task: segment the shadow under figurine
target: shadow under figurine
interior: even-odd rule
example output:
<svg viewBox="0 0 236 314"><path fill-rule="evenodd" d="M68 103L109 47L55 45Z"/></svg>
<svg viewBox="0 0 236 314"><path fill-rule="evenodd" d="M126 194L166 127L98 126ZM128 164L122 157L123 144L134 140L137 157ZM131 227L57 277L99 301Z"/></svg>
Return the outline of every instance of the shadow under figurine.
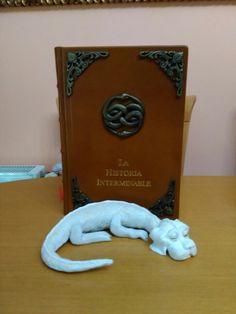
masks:
<svg viewBox="0 0 236 314"><path fill-rule="evenodd" d="M53 228L47 236L42 246L41 253L42 259L47 266L55 270L65 272L81 272L114 264L112 259L98 259L82 261L74 261L60 257L56 252L64 244L69 240L72 244L79 245L111 240L111 235L107 232L102 230L109 229L112 234L119 237L138 238L146 240L150 237L153 241L149 248L160 255L168 255L175 260L184 260L197 254L196 244L189 237L189 227L178 219L174 220L166 219L161 220L147 209L139 205L122 201L114 201L108 200L103 202L90 203L71 212L62 218Z"/></svg>

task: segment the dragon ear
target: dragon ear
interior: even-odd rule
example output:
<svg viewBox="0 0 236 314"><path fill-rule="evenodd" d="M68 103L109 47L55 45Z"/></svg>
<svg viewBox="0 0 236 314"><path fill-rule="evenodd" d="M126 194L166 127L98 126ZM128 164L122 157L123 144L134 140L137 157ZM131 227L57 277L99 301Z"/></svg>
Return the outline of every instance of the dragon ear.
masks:
<svg viewBox="0 0 236 314"><path fill-rule="evenodd" d="M150 238L154 241L153 242L150 246L150 249L157 253L161 255L165 255L167 254L167 250L166 241L164 241L163 236L163 230L159 229L160 228L156 228L152 230L150 234Z"/></svg>
<svg viewBox="0 0 236 314"><path fill-rule="evenodd" d="M164 255L163 256L167 255L167 247L160 243L160 245L155 244L157 243L153 243L149 246L151 250L160 255Z"/></svg>

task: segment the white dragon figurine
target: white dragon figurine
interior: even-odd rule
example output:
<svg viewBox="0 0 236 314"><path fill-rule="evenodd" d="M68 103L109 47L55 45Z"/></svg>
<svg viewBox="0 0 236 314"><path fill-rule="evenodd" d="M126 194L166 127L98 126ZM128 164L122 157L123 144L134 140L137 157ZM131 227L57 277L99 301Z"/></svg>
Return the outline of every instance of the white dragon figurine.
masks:
<svg viewBox="0 0 236 314"><path fill-rule="evenodd" d="M136 204L130 203L123 201L112 201L108 200L103 202L90 203L71 212L61 219L48 234L42 246L41 253L42 259L47 266L55 270L65 272L81 272L96 268L107 266L113 263L113 259L98 259L82 261L74 261L60 257L56 252L59 248L69 240L73 244L78 245L111 240L111 235L104 230L108 229L114 235L119 237L140 238L146 241L150 237L154 242L149 246L153 251L161 255L169 254L174 260L184 260L197 254L197 249L195 244L189 237L189 227L177 219L175 220L165 219L161 220L150 212L149 210Z"/></svg>

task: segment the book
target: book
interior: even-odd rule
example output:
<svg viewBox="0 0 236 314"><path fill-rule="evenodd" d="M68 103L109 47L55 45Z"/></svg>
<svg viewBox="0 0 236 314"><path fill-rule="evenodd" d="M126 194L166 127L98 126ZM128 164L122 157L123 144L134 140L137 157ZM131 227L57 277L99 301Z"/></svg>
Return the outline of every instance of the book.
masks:
<svg viewBox="0 0 236 314"><path fill-rule="evenodd" d="M179 211L179 203L185 99L188 48L184 46L138 46L133 47L56 47L55 52L59 100L59 110L63 172L64 206L65 213L87 203L109 199L122 200L139 204L147 208L160 217L177 218Z"/></svg>

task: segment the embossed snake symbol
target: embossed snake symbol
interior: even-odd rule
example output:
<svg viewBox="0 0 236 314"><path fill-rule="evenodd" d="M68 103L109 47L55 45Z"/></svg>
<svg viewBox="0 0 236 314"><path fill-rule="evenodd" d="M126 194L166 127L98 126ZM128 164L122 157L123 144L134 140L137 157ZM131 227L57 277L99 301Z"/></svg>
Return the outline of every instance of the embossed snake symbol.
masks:
<svg viewBox="0 0 236 314"><path fill-rule="evenodd" d="M102 113L103 117L104 124L107 130L112 133L120 137L128 137L135 134L139 131L143 124L144 114L144 108L143 104L139 98L123 93L122 94L111 97L104 105Z"/></svg>

